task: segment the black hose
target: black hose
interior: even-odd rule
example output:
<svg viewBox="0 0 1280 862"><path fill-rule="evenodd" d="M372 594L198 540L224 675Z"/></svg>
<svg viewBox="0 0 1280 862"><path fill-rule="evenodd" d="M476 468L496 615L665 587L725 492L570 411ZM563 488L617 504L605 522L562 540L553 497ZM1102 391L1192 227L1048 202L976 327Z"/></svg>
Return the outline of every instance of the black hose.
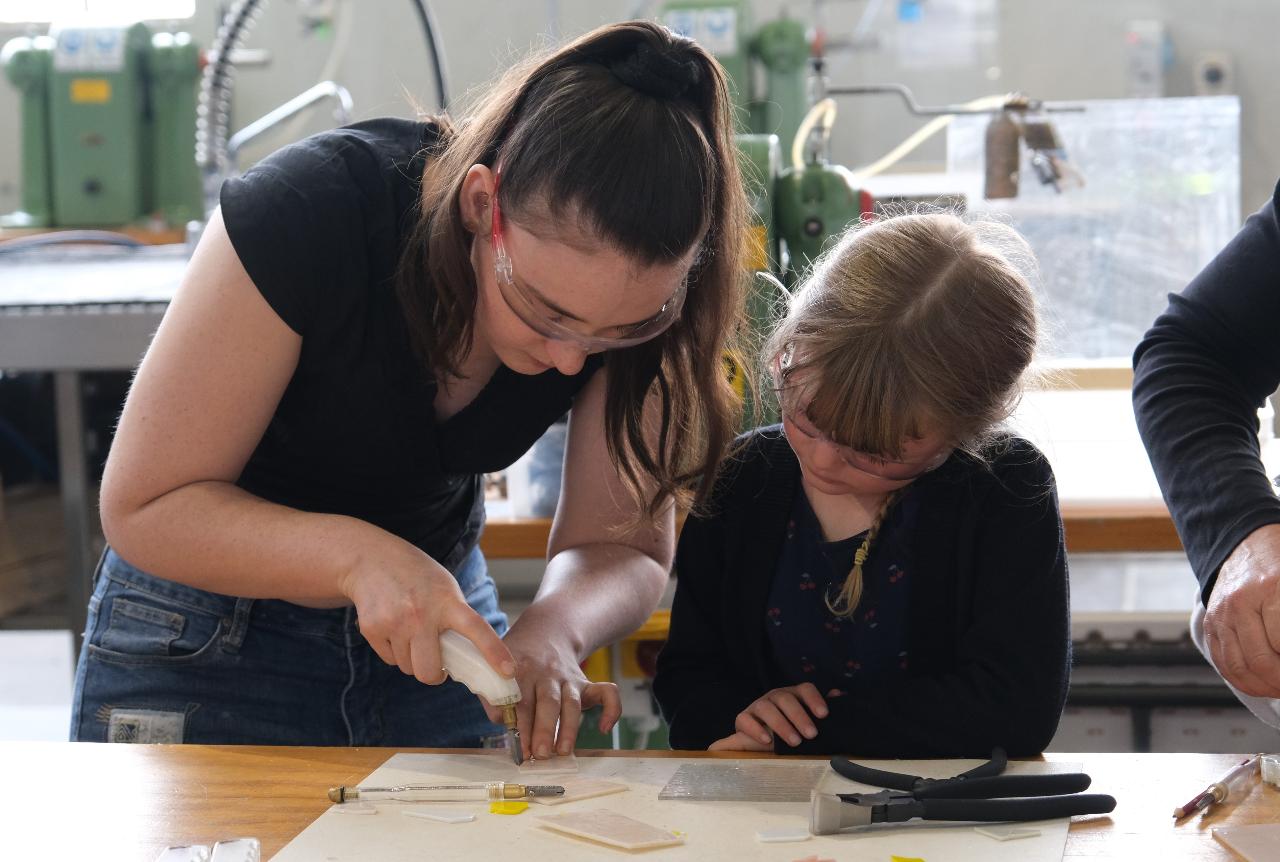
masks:
<svg viewBox="0 0 1280 862"><path fill-rule="evenodd" d="M438 107L442 111L446 110L449 102L444 66L445 62L442 45L438 35L438 28L435 23L433 14L427 0L415 0L414 5L430 50L436 87Z"/></svg>
<svg viewBox="0 0 1280 862"><path fill-rule="evenodd" d="M131 248L141 248L144 244L138 240L125 234L111 231L95 230L67 230L17 237L0 242L0 254L13 253L52 246L72 244L99 244L123 246Z"/></svg>
<svg viewBox="0 0 1280 862"><path fill-rule="evenodd" d="M223 18L211 49L214 59L205 69L202 76L197 117L196 142L196 160L204 175L207 211L216 206L218 187L228 165L227 149L234 68L230 59L233 49L238 46L251 26L263 0L235 0ZM426 0L415 0L414 5L430 51L440 111L446 110L449 102L446 80L444 53L433 14Z"/></svg>
<svg viewBox="0 0 1280 862"><path fill-rule="evenodd" d="M261 0L236 0L223 17L211 48L213 59L204 70L201 81L197 117L196 140L196 160L206 177L218 177L226 170L227 160L226 146L230 136L230 104L232 93L234 68L231 62L231 54L240 43L251 26ZM211 194L216 204L216 189L205 188L206 198Z"/></svg>

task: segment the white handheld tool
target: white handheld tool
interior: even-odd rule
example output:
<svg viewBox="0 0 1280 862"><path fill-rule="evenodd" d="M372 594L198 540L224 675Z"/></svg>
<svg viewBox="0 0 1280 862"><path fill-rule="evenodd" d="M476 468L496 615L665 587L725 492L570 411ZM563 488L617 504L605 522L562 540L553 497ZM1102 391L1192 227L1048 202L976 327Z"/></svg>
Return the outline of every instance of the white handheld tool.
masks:
<svg viewBox="0 0 1280 862"><path fill-rule="evenodd" d="M515 704L522 698L517 680L503 676L488 663L474 644L464 636L453 630L441 631L440 639L443 667L450 677L466 686L472 693L484 698L489 704L502 708L508 746L514 762L518 765L524 762L520 736L517 728Z"/></svg>

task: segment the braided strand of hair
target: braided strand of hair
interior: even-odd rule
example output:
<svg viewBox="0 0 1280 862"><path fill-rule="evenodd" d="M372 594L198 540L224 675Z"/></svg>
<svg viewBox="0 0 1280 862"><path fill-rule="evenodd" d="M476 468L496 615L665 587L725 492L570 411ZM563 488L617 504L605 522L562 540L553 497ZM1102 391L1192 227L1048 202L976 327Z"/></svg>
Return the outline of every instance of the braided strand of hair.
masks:
<svg viewBox="0 0 1280 862"><path fill-rule="evenodd" d="M850 618L858 606L863 590L863 567L871 551L874 542L891 506L896 502L900 492L895 491L889 494L882 503L872 523L862 544L855 553L852 568L833 603L829 595L823 599L830 613L841 618Z"/></svg>

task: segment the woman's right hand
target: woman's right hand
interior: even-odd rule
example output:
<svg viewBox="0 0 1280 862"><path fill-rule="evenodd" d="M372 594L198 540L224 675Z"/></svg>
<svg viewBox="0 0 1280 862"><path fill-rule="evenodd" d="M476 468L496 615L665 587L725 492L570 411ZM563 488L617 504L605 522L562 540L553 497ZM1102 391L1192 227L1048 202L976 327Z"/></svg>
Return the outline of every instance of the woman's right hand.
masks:
<svg viewBox="0 0 1280 862"><path fill-rule="evenodd" d="M489 624L467 604L453 575L428 555L406 542L398 542L398 546L361 556L342 581L341 590L355 606L361 633L381 659L426 684L435 685L445 681L439 638L442 630L454 630L476 645L487 662L502 675L515 677L516 667L510 652Z"/></svg>

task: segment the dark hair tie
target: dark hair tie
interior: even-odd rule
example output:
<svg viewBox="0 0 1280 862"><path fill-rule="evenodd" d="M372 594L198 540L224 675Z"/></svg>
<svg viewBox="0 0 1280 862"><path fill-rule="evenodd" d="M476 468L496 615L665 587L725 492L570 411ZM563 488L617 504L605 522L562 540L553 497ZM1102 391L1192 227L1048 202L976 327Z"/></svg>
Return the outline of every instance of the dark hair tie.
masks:
<svg viewBox="0 0 1280 862"><path fill-rule="evenodd" d="M681 59L672 51L658 51L646 42L640 42L631 54L607 65L613 75L626 85L644 94L663 99L676 99L701 81L701 73L697 63L691 59Z"/></svg>

